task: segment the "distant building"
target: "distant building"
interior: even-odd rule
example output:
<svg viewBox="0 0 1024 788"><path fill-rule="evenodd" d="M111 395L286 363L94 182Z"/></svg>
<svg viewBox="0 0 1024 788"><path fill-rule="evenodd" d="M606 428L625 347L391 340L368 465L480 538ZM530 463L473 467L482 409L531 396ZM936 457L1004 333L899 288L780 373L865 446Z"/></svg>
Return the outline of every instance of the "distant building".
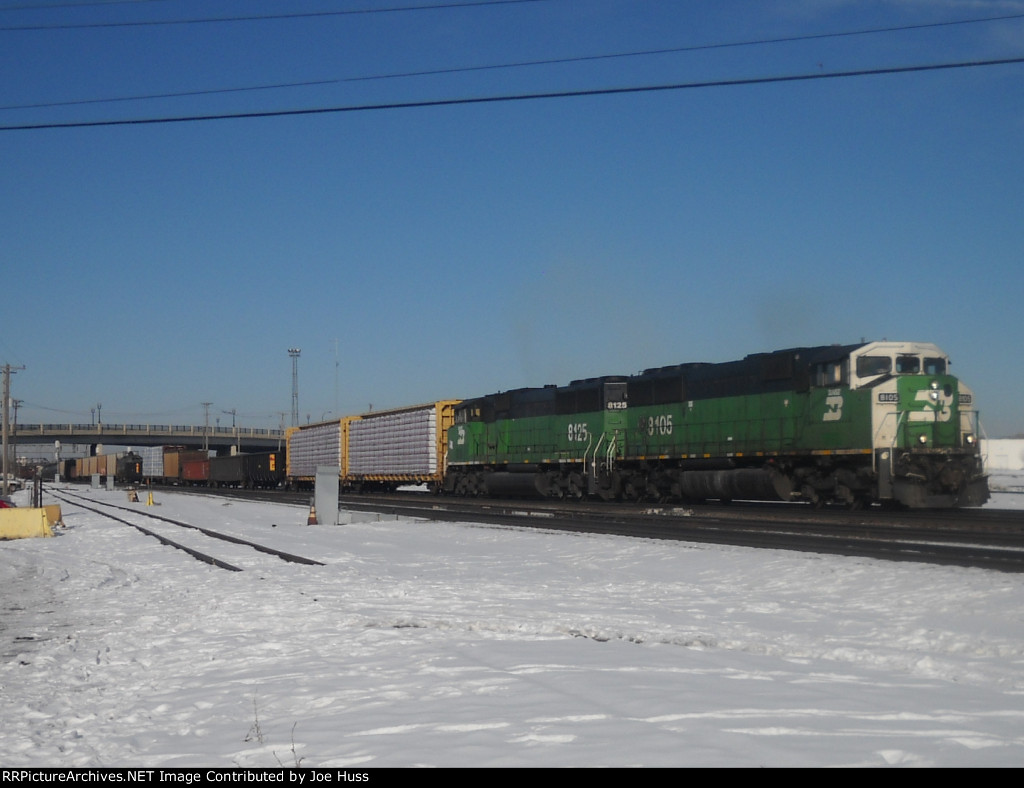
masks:
<svg viewBox="0 0 1024 788"><path fill-rule="evenodd" d="M1024 439L992 439L981 441L982 456L986 458L986 470L1024 470Z"/></svg>

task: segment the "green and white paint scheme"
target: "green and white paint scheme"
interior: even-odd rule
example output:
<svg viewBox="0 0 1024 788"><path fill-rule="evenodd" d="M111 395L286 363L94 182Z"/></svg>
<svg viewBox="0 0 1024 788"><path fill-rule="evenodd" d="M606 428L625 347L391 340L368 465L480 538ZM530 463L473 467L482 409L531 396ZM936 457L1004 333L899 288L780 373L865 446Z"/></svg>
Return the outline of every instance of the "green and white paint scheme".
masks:
<svg viewBox="0 0 1024 788"><path fill-rule="evenodd" d="M456 423L448 433L448 491L465 494L530 493L636 499L746 499L775 498L860 505L876 502L939 507L980 505L989 497L977 441L979 426L973 393L949 372L949 359L935 344L885 341L754 354L739 362L682 365L647 371L639 376L597 378L558 388L523 389L467 401L456 407Z"/></svg>

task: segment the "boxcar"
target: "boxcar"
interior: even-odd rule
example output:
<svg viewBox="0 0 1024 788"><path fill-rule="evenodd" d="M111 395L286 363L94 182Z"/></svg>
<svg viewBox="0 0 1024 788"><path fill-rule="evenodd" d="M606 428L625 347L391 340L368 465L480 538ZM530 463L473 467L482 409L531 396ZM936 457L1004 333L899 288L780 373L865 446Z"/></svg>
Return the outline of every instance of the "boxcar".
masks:
<svg viewBox="0 0 1024 788"><path fill-rule="evenodd" d="M209 480L210 466L210 461L208 457L200 458L187 458L182 460L180 464L180 481L186 484L205 486Z"/></svg>
<svg viewBox="0 0 1024 788"><path fill-rule="evenodd" d="M197 461L208 461L208 452L200 450L188 450L177 447L165 447L163 458L163 476L159 479L154 478L153 481L159 481L166 484L179 484L183 479L184 467L186 463ZM197 469L192 472L195 476L201 472Z"/></svg>

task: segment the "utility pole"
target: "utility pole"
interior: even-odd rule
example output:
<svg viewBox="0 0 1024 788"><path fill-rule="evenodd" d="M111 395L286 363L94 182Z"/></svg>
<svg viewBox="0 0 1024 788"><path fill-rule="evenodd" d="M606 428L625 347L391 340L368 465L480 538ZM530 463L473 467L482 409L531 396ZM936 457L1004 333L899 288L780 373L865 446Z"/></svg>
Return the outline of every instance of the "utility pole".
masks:
<svg viewBox="0 0 1024 788"><path fill-rule="evenodd" d="M2 463L3 480L2 485L2 494L6 497L9 493L9 421L11 400L10 395L10 375L14 372L25 369L25 366L13 367L9 364L5 364L2 369L3 373L2 434L2 450L3 454Z"/></svg>
<svg viewBox="0 0 1024 788"><path fill-rule="evenodd" d="M285 431L285 412L278 412L279 418L279 429L282 436L284 435ZM281 450L282 446L282 440L279 436L278 450Z"/></svg>
<svg viewBox="0 0 1024 788"><path fill-rule="evenodd" d="M225 410L221 413L232 415L232 430L236 438L236 449L237 453L240 453L240 437L236 427L236 419L237 409L235 407L229 411Z"/></svg>
<svg viewBox="0 0 1024 788"><path fill-rule="evenodd" d="M287 349L292 361L292 399L291 426L298 426L299 413L298 402L298 360L301 352L300 348L295 347Z"/></svg>
<svg viewBox="0 0 1024 788"><path fill-rule="evenodd" d="M336 415L339 411L338 403L339 383L338 379L339 375L338 347L339 341L337 338L333 340L334 344L335 364L334 395L334 412Z"/></svg>
<svg viewBox="0 0 1024 788"><path fill-rule="evenodd" d="M203 402L204 409L205 413L204 418L204 429L203 433L204 439L204 445L203 443L204 451L208 451L208 433L209 411L210 406L214 403L210 402Z"/></svg>

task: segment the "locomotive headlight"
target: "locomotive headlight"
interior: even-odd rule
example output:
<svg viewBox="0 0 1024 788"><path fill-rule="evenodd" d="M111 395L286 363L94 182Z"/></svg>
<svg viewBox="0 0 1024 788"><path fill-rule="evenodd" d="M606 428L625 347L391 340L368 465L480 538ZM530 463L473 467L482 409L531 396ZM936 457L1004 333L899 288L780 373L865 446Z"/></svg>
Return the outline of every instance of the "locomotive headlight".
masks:
<svg viewBox="0 0 1024 788"><path fill-rule="evenodd" d="M922 445L926 445L928 439L926 435L922 434L918 436L918 442Z"/></svg>
<svg viewBox="0 0 1024 788"><path fill-rule="evenodd" d="M937 391L939 387L938 381L934 381L934 380L930 382L930 388Z"/></svg>
<svg viewBox="0 0 1024 788"><path fill-rule="evenodd" d="M939 392L934 390L929 392L929 396L930 398L933 402L937 402L939 399Z"/></svg>
<svg viewBox="0 0 1024 788"><path fill-rule="evenodd" d="M969 433L964 436L964 442L969 446L973 446L976 440L975 436Z"/></svg>

